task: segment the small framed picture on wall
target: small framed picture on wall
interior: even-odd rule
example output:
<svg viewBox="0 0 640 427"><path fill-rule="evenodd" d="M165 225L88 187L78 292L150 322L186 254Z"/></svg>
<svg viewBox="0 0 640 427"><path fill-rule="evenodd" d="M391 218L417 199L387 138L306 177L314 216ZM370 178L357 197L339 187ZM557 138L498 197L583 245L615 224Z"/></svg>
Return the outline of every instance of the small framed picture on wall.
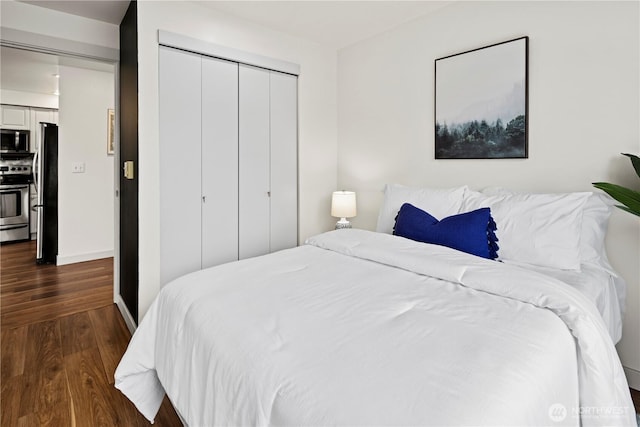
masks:
<svg viewBox="0 0 640 427"><path fill-rule="evenodd" d="M115 145L115 113L114 109L108 109L107 132L107 155L114 155Z"/></svg>
<svg viewBox="0 0 640 427"><path fill-rule="evenodd" d="M515 39L440 58L435 60L435 159L491 159L528 158L528 36Z"/></svg>

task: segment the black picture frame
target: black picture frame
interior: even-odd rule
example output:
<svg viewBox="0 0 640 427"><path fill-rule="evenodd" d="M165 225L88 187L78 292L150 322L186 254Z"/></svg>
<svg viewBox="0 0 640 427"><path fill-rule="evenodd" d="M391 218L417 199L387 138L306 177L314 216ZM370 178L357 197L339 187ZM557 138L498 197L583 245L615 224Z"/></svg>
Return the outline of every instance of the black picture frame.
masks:
<svg viewBox="0 0 640 427"><path fill-rule="evenodd" d="M434 65L434 117L435 159L519 159L528 158L528 52L529 38L525 36L436 59Z"/></svg>

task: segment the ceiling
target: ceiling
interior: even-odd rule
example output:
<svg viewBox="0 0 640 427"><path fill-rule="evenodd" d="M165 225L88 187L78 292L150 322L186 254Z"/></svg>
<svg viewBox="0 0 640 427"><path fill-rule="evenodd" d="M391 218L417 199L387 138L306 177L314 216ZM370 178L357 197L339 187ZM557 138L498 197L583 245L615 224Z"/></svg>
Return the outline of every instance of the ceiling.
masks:
<svg viewBox="0 0 640 427"><path fill-rule="evenodd" d="M199 1L200 4L206 7L219 10L235 15L266 27L339 49L386 31L424 15L435 12L453 1L394 1Z"/></svg>
<svg viewBox="0 0 640 427"><path fill-rule="evenodd" d="M61 0L16 0L18 1L70 14L118 25L120 24L130 2L129 0Z"/></svg>
<svg viewBox="0 0 640 427"><path fill-rule="evenodd" d="M337 49L345 47L442 8L453 1L315 1L215 1L191 0L204 7L240 17L256 24ZM2 47L0 51L0 83L3 89L51 94L58 90L58 66L64 64L101 70L106 64L87 62L45 54ZM129 0L62 0L17 0L26 3L117 25L121 22L129 4Z"/></svg>
<svg viewBox="0 0 640 427"><path fill-rule="evenodd" d="M217 1L191 0L205 7L222 11L242 18L263 26L306 39L338 49L388 30L423 15L431 13L454 1L404 1L398 0L376 1L333 1L329 0L311 1L271 1L267 0L255 1ZM113 24L119 25L129 4L129 0L17 0L22 2Z"/></svg>
<svg viewBox="0 0 640 427"><path fill-rule="evenodd" d="M102 62L60 56L6 47L0 47L0 87L4 90L8 90L53 95L59 90L57 75L60 71L60 66L69 66L107 72L114 72L114 65Z"/></svg>
<svg viewBox="0 0 640 427"><path fill-rule="evenodd" d="M2 60L0 63L0 84L3 90L11 90L47 94L54 94L58 89L58 78L54 77L59 73L59 60L57 56L44 54L23 50L1 47L0 50L0 56Z"/></svg>

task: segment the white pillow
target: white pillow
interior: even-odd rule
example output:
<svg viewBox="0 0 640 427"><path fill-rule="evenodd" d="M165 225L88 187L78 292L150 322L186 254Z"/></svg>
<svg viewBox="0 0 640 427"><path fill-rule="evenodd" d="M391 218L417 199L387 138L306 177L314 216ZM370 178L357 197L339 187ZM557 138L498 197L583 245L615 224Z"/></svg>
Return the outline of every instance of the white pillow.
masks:
<svg viewBox="0 0 640 427"><path fill-rule="evenodd" d="M395 184L386 184L384 192L384 200L379 212L376 231L389 234L392 234L395 223L395 219L402 204L409 203L427 212L439 220L446 217L460 213L460 209L466 192L469 188L465 186L454 188L444 189L413 188Z"/></svg>
<svg viewBox="0 0 640 427"><path fill-rule="evenodd" d="M492 216L497 224L498 250L499 259L515 261L551 268L579 271L581 263L580 254L580 243L583 209L590 193L550 194L506 194L489 196L478 192L468 191L461 210L469 211L484 207L490 207Z"/></svg>
<svg viewBox="0 0 640 427"><path fill-rule="evenodd" d="M609 218L612 212L613 199L603 194L588 192L579 194L587 194L587 200L583 207L583 216L580 237L580 256L581 264L590 264L601 268L617 276L617 274L610 265L606 252L605 241ZM518 194L517 192L499 187L492 187L481 190L484 195Z"/></svg>
<svg viewBox="0 0 640 427"><path fill-rule="evenodd" d="M612 212L613 200L603 194L591 193L584 206L582 227L581 234L581 246L580 250L582 263L588 263L599 266L611 272L613 272L607 257L605 245L605 241L608 225L609 218Z"/></svg>

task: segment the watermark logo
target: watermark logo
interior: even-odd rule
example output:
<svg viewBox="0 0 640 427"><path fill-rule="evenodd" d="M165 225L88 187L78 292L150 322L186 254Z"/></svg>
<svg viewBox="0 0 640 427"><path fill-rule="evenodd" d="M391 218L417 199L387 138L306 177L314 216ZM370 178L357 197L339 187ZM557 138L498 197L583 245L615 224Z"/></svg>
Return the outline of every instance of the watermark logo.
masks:
<svg viewBox="0 0 640 427"><path fill-rule="evenodd" d="M606 407L599 407L581 406L578 408L572 408L572 413L576 416L580 416L581 418L585 418L592 417L590 418L609 417L616 417L623 416L627 411L627 407L620 407L616 406Z"/></svg>
<svg viewBox="0 0 640 427"><path fill-rule="evenodd" d="M565 420L567 416L567 410L564 405L559 403L555 403L550 406L548 412L549 417L552 421L557 423Z"/></svg>
<svg viewBox="0 0 640 427"><path fill-rule="evenodd" d="M586 406L572 407L570 413L562 403L555 403L550 406L548 410L548 415L551 420L556 423L559 423L563 421L569 416L573 418L588 419L586 418L607 419L614 419L623 416L627 413L628 409L627 407L620 407L616 406L604 407Z"/></svg>

